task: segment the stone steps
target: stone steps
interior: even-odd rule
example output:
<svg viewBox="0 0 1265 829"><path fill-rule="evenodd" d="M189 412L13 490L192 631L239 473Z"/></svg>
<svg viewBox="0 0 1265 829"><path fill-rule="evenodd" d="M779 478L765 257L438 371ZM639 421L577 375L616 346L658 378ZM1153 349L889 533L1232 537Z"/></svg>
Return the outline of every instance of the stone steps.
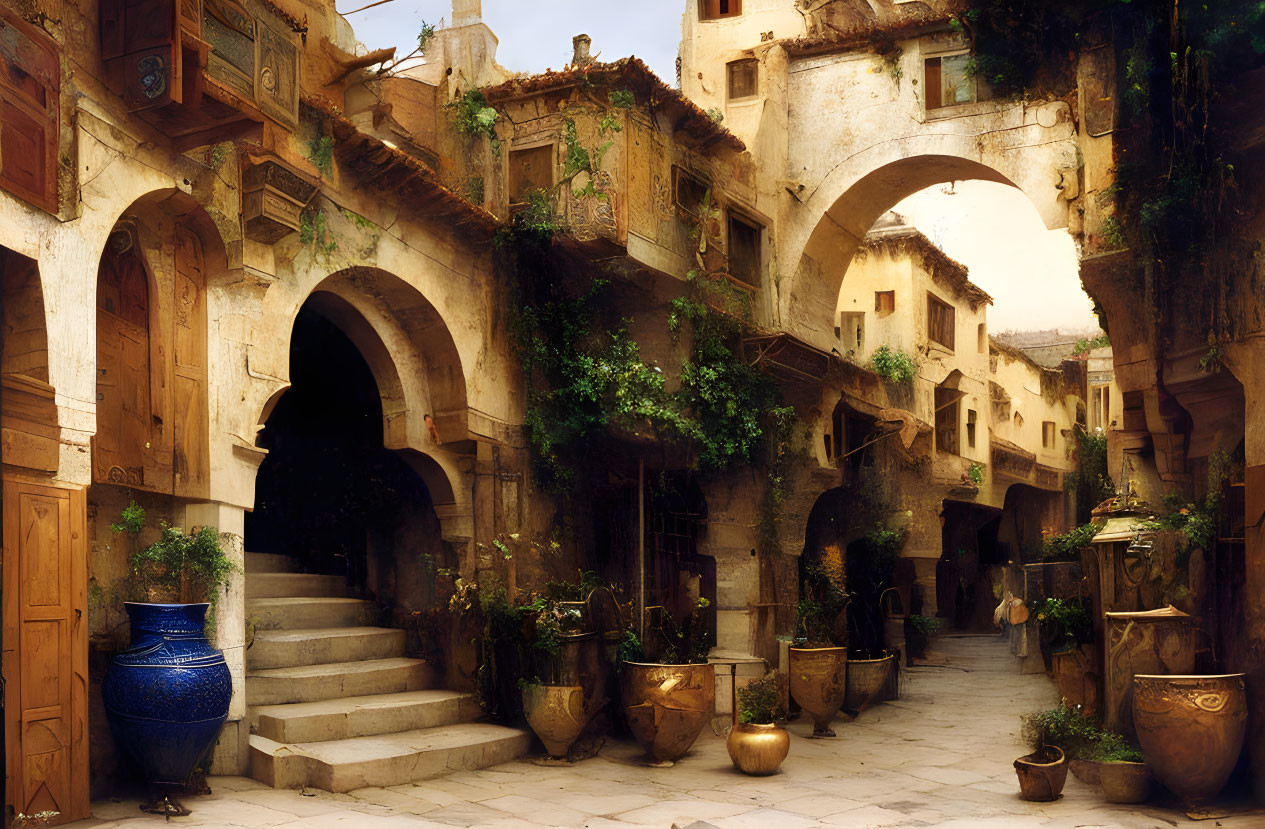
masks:
<svg viewBox="0 0 1265 829"><path fill-rule="evenodd" d="M245 687L250 736L250 769L254 779L278 788L309 786L340 793L367 786L392 786L460 770L481 768L511 760L528 751L531 732L473 721L482 713L470 693L432 689L434 671L424 660L406 658L406 631L372 626L380 611L373 603L346 597L343 577L299 573L297 563L283 556L249 553L246 562L247 616L256 630L248 651Z"/></svg>
<svg viewBox="0 0 1265 829"><path fill-rule="evenodd" d="M345 697L422 690L430 687L433 677L431 667L423 660L403 658L390 658L270 669L248 669L246 675L246 697L251 706L310 702Z"/></svg>
<svg viewBox="0 0 1265 829"><path fill-rule="evenodd" d="M252 733L280 743L307 743L448 726L475 721L482 713L473 694L442 690L422 690L409 692L350 697L303 703L259 706L251 709Z"/></svg>
<svg viewBox="0 0 1265 829"><path fill-rule="evenodd" d="M257 630L253 642L246 655L249 669L263 669L293 667L354 661L368 659L381 659L404 656L407 635L402 630L376 627L352 627L342 628Z"/></svg>
<svg viewBox="0 0 1265 829"><path fill-rule="evenodd" d="M245 582L247 599L287 597L345 597L347 591L345 577L336 575L326 575L280 572L251 572Z"/></svg>
<svg viewBox="0 0 1265 829"><path fill-rule="evenodd" d="M370 602L352 598L298 596L251 599L246 600L246 617L254 622L256 630L331 628L342 628L371 625L378 613L378 608Z"/></svg>
<svg viewBox="0 0 1265 829"><path fill-rule="evenodd" d="M472 770L509 761L528 751L530 732L486 723L462 723L446 727L412 730L391 734L315 742L282 744L257 734L250 737L251 771L254 778L276 788L316 787L331 792L346 792L370 786L388 787L437 776L459 770Z"/></svg>
<svg viewBox="0 0 1265 829"><path fill-rule="evenodd" d="M246 552L245 557L245 565L244 569L247 574L264 573L295 573L299 571L298 561L288 556L278 554L258 553Z"/></svg>

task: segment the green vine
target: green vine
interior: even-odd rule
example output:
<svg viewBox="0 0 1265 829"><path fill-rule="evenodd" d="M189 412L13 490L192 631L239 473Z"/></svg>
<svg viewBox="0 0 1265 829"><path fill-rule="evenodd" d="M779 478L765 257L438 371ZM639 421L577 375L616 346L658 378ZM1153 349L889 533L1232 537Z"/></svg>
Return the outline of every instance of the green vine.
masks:
<svg viewBox="0 0 1265 829"><path fill-rule="evenodd" d="M494 156L500 154L501 144L496 134L497 110L489 105L483 93L473 88L444 106L449 112L451 123L458 132L470 138L487 137Z"/></svg>
<svg viewBox="0 0 1265 829"><path fill-rule="evenodd" d="M917 368L912 358L899 349L893 349L886 345L882 345L871 355L871 365L875 372L885 379L897 383L911 383L916 375Z"/></svg>
<svg viewBox="0 0 1265 829"><path fill-rule="evenodd" d="M314 254L327 258L337 249L338 245L327 225L326 215L323 210L313 207L309 207L300 214L300 229L299 241L301 245L309 246Z"/></svg>
<svg viewBox="0 0 1265 829"><path fill-rule="evenodd" d="M309 159L324 178L333 180L333 136L323 135L313 138L309 143Z"/></svg>

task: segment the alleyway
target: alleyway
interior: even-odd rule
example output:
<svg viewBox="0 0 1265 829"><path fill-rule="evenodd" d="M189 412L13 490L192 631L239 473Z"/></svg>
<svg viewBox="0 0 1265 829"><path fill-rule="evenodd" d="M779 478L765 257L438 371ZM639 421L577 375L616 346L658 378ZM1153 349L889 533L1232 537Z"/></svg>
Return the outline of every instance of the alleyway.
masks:
<svg viewBox="0 0 1265 829"><path fill-rule="evenodd" d="M1011 761L1024 752L1019 736L1019 715L1055 703L1054 689L1044 676L1020 676L1000 637L947 635L936 643L948 665L905 672L901 699L864 712L856 723L836 722L838 740L816 741L803 738L810 726L794 722L792 748L780 774L769 778L747 778L732 770L721 737L707 734L675 769L649 769L637 763L638 752L631 744L608 744L599 755L572 768L552 768L517 762L391 789L365 789L346 795L271 790L244 778L212 778L213 796L187 800L195 814L172 824L227 827L356 827L573 827L686 826L699 820L714 826L789 829L812 826L877 827L953 826L1142 827L1195 825L1174 809L1140 809L1104 804L1096 791L1069 777L1063 800L1045 805L1020 801ZM73 824L76 828L160 826L161 818L138 814L135 801L94 803L96 819ZM1222 827L1259 825L1260 815L1219 820Z"/></svg>

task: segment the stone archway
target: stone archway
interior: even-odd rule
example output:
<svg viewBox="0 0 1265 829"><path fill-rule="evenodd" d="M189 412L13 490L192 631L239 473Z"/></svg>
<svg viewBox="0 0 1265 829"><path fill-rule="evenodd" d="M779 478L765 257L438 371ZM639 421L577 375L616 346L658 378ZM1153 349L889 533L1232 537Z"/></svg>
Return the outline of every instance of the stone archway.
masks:
<svg viewBox="0 0 1265 829"><path fill-rule="evenodd" d="M829 348L835 308L842 281L856 251L878 218L905 198L930 186L964 180L990 181L1014 187L1026 194L1048 229L1068 227L1068 198L1075 194L1076 164L1074 143L1067 139L1051 141L1040 158L1045 177L1028 168L1024 152L987 153L966 136L932 136L887 142L856 154L835 167L804 202L800 220L791 223L780 255L785 261L795 263L791 277L779 286L778 309L781 320L810 342ZM1046 154L1069 155L1063 162L1064 176L1050 174Z"/></svg>

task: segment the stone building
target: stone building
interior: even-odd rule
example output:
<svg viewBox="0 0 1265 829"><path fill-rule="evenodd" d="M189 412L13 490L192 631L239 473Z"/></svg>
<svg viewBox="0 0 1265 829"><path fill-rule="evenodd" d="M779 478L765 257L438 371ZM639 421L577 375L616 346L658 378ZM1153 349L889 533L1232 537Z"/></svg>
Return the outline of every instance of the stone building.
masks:
<svg viewBox="0 0 1265 829"><path fill-rule="evenodd" d="M100 676L127 636L122 601L136 597L129 556L156 537L159 523L215 527L238 570L215 605L216 639L232 669L234 700L210 770L338 790L493 762L527 750L526 731L477 722L469 694L475 656L451 627L420 628L444 606L453 579L496 575L512 595L587 568L669 605L709 597L718 663L777 662L778 637L792 630L802 554L852 543L879 524L907 534L898 578L923 587L923 613L944 609L971 623L956 553L1021 552L1037 532L1068 521L1061 477L1072 468L1068 439L1085 396L1084 363L1048 371L987 336L986 295L915 236L870 229L904 197L933 184L979 178L1020 188L1050 228L1067 228L1081 245L1083 279L1111 325L1114 387L1093 367L1090 404L1108 411L1114 469L1154 504L1175 489L1195 497L1215 451L1237 454L1247 520L1242 538L1226 538L1225 667L1251 673L1253 774L1260 784L1265 600L1261 521L1265 445L1254 428L1259 312L1251 267L1205 295L1198 280L1157 283L1152 263L1112 244L1114 161L1123 144L1109 33L1094 28L1070 67L1070 94L1000 99L965 69L972 45L947 0L808 3L785 0L686 0L678 91L633 58L594 65L582 39L565 70L518 79L500 67L477 0L455 1L452 24L435 32L422 66L395 71L390 52L364 49L330 0L5 0L0 3L0 261L7 802L17 811L87 816L90 784L107 791L119 764L101 711ZM497 263L496 236L540 199L557 227L558 283L605 274L613 329L626 329L669 391L684 382L670 314L688 297L740 319L742 358L775 379L797 416L776 514L758 521L770 483L763 467L698 476L693 457L646 429L612 429L581 500L568 503L537 485L526 421L531 391L510 328L515 290ZM912 383L886 382L866 362L884 341L916 357ZM147 510L150 525L134 540L110 528L132 500ZM1259 112L1238 119L1237 149L1260 154ZM847 527L827 520L860 501L882 505ZM647 498L649 480L675 481L670 497ZM1261 210L1244 221L1259 240Z"/></svg>

